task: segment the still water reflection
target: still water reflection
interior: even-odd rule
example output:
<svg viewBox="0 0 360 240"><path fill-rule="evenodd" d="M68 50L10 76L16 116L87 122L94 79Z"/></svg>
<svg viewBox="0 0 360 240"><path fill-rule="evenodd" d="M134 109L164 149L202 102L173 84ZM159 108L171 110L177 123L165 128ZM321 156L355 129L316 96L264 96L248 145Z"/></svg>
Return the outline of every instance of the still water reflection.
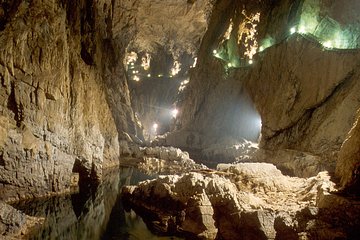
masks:
<svg viewBox="0 0 360 240"><path fill-rule="evenodd" d="M87 191L81 191L75 194L44 199L38 199L17 204L15 207L32 216L41 217L45 218L44 224L32 232L28 239L72 239L76 240L81 239L87 240L94 239L132 239L130 240L141 239L181 239L176 237L163 237L157 236L150 232L141 218L132 211L125 211L121 198L120 193L122 186L135 184L143 180L154 178L156 176L150 176L142 173L134 167L122 167L119 169L105 172L104 182L95 188L89 187Z"/></svg>

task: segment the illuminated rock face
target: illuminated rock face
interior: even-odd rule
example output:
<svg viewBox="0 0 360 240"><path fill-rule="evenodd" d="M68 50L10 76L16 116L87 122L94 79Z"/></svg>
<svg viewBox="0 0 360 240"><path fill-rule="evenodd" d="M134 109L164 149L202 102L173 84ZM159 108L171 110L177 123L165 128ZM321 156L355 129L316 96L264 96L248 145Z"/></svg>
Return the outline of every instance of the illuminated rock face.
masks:
<svg viewBox="0 0 360 240"><path fill-rule="evenodd" d="M353 238L358 232L357 227L358 221L356 216L359 212L359 207L354 206L347 217L343 210L355 203L329 193L333 189L333 185L326 173L322 172L315 177L307 179L294 178L283 176L280 171L270 164L260 163L244 163L235 165L227 164L220 164L217 171L202 173L193 172L181 175L173 175L163 176L154 180L141 182L138 186L128 186L123 188L123 197L138 213L142 213L145 221L159 231L170 234L182 234L192 239L298 239L302 236L308 239L318 239ZM328 217L335 215L339 218Z"/></svg>
<svg viewBox="0 0 360 240"><path fill-rule="evenodd" d="M0 73L2 85L0 91L0 182L2 191L10 186L21 187L25 194L29 190L39 194L49 192L66 190L70 184L70 176L73 171L81 171L83 178L100 178L102 167L117 164L120 151L118 138L123 139L122 131L135 135L135 126L122 64L122 60L126 45L130 41L132 29L123 27L130 22L129 12L123 13L125 7L130 10L133 6L118 2L113 5L111 1L102 1L94 3L90 1L40 1L34 1L30 4L26 1L9 1L1 5L2 19L1 23L0 50ZM1 194L3 198L14 196Z"/></svg>
<svg viewBox="0 0 360 240"><path fill-rule="evenodd" d="M208 19L212 9L213 0L199 0L195 1L175 0L166 2L162 1L155 1L141 0L136 2L137 11L132 14L136 22L136 34L127 49L128 53L136 53L137 59L132 62L126 62L133 109L142 123L146 140L151 139L157 134L162 134L170 130L170 125L172 125L171 111L175 104L177 98L180 82L186 78L187 72L193 63L202 38L208 26ZM146 67L141 60L145 57L150 60L150 66ZM159 126L156 132L152 129L152 125L156 122Z"/></svg>
<svg viewBox="0 0 360 240"><path fill-rule="evenodd" d="M197 50L201 39L207 28L207 21L212 9L213 1L209 0L202 0L190 1L176 0L165 2L161 0L148 1L146 0L139 0L133 5L136 5L136 12L134 12L134 17L136 20L136 35L129 47L137 49L139 51L146 51L152 53L156 53L160 45L171 53L174 57L178 57L183 53L194 54Z"/></svg>
<svg viewBox="0 0 360 240"><path fill-rule="evenodd" d="M339 178L341 178L340 185L342 189L352 194L360 195L360 159L359 155L360 151L360 129L359 114L353 127L349 133L346 140L343 144L340 151L339 155L339 159L337 164L336 173Z"/></svg>
<svg viewBox="0 0 360 240"><path fill-rule="evenodd" d="M262 45L263 40L271 39L273 46L269 45L253 56L253 64L244 67L228 68L227 62L214 56L213 49L217 47L228 27L230 18L241 20L241 16L235 14L232 9L237 9L238 14L243 8L243 4L234 5L228 1L219 1L213 12L207 32L202 41L197 68L192 73L181 112L182 130L167 138L169 144L176 144L177 139L188 139L189 134L194 134L203 147L225 136L236 138L245 136L240 124L235 124L241 116L244 92L250 95L250 106L254 106L261 116L262 127L260 147L267 149L290 149L309 152L327 159L324 163L330 171L334 171L337 154L354 122L355 113L360 104L357 94L360 88L357 64L360 59L359 50L336 50L323 47L320 40L298 32L290 34L291 27L299 23L305 5L298 5L290 1L281 1L275 5L268 5L266 1L256 7L257 3L244 6L248 14L260 12L261 16L257 29L258 45ZM319 15L330 11L329 16L341 22L341 26L352 26L360 20L351 12L343 18L337 15L333 4L321 2ZM350 11L349 7L344 7L342 13ZM358 3L354 2L353 7L358 9ZM356 30L352 36L357 36Z"/></svg>

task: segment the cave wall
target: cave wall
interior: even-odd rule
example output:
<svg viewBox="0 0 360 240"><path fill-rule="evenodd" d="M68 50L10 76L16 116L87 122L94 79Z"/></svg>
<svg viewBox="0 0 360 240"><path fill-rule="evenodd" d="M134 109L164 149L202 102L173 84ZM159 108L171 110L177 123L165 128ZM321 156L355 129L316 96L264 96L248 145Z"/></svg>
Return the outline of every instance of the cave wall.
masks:
<svg viewBox="0 0 360 240"><path fill-rule="evenodd" d="M344 191L349 194L353 194L360 195L360 160L360 122L359 124L360 116L360 110L358 110L356 120L353 126L349 132L346 139L340 149L338 162L336 168L336 177L340 178L340 182L339 187Z"/></svg>
<svg viewBox="0 0 360 240"><path fill-rule="evenodd" d="M5 1L1 2L0 69L1 86L0 91L0 181L2 190L15 187L22 188L24 193L29 190L39 193L64 190L69 187L72 171L82 172L82 177L100 179L102 167L117 164L126 136L125 132L136 135L136 128L130 102L127 84L125 80L122 60L125 49L133 34L131 26L131 13L136 7L136 2L130 1L115 2L110 0L98 1L35 0L31 1L22 1ZM3 198L14 196L6 196L2 194Z"/></svg>
<svg viewBox="0 0 360 240"><path fill-rule="evenodd" d="M193 64L202 38L208 26L208 19L213 7L214 0L202 0L190 1L180 0L164 1L156 0L152 1L144 0L138 0L137 9L133 16L135 20L136 30L136 35L133 40L128 46L127 51L129 58L126 62L132 106L142 124L144 131L145 139L153 138L157 134L162 134L170 130L173 121L171 112L174 107L181 80L187 79L188 71ZM143 65L142 58L147 58L149 65ZM155 132L152 126L155 122L159 125ZM175 61L179 67L178 71L174 71Z"/></svg>
<svg viewBox="0 0 360 240"><path fill-rule="evenodd" d="M334 170L338 152L354 122L356 110L360 107L360 100L357 95L359 88L359 73L358 68L360 53L356 48L358 41L358 33L354 30L351 35L349 49L324 47L325 34L335 29L329 28L319 36L316 32L290 34L289 29L299 23L309 7L315 15L315 19L321 19L325 16L333 19L346 29L359 23L360 19L353 14L353 9L358 7L357 2L351 1L351 7L342 8L341 16L335 10L339 2L317 1L255 1L251 3L221 0L217 2L210 20L209 28L203 39L199 54L198 64L192 73L180 117L182 129L169 135L166 140L167 144L199 148L203 148L226 137L238 139L243 136L237 121L238 117L231 106L241 105L243 93L249 94L255 108L261 116L262 124L260 147L267 149L291 149L321 156L327 165ZM229 18L234 22L234 28L228 42L236 35L236 27L245 18L240 14L244 9L248 14L260 12L260 20L256 27L257 31L256 36L259 48L265 40L271 38L271 43L262 51L255 54L252 59L253 64L245 64L239 67L227 67L229 62L214 57L213 50L217 48L229 24ZM229 51L240 52L235 46L235 50L228 48Z"/></svg>

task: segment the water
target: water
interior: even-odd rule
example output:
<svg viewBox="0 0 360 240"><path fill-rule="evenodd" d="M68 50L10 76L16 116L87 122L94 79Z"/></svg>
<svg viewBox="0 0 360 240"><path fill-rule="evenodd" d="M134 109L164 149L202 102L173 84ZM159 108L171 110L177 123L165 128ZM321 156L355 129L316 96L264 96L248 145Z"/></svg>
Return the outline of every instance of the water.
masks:
<svg viewBox="0 0 360 240"><path fill-rule="evenodd" d="M15 207L32 216L41 217L45 219L44 224L38 227L31 232L29 239L56 239L77 240L81 239L92 240L100 239L104 240L111 239L149 240L162 239L180 239L180 238L169 236L164 237L154 235L148 228L140 216L136 215L134 211L125 211L121 198L120 193L122 186L127 185L133 185L144 180L153 178L156 176L150 176L142 173L134 167L122 167L120 169L105 172L104 182L95 188L90 188L85 192L83 191L75 194L50 198L33 200L19 203Z"/></svg>

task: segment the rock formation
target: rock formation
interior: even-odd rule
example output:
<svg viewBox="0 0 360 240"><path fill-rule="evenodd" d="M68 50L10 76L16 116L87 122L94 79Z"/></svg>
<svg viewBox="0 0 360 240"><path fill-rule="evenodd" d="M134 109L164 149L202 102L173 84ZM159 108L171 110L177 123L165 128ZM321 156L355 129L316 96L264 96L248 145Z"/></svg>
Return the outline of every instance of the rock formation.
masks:
<svg viewBox="0 0 360 240"><path fill-rule="evenodd" d="M208 25L208 20L211 13L214 1L212 0L201 0L193 1L175 0L167 2L164 8L164 1L155 1L139 0L137 4L137 10L134 14L136 29L136 35L127 48L127 53L133 56L132 63L128 62L127 71L131 96L132 106L142 124L146 140L153 137L158 134L162 134L169 131L172 121L171 111L175 106L178 95L178 91L181 81L187 78L189 69L194 63L199 45ZM152 126L156 121L159 125L157 132L153 131ZM148 65L144 65L144 59L146 59Z"/></svg>
<svg viewBox="0 0 360 240"><path fill-rule="evenodd" d="M347 137L340 150L338 163L337 164L336 173L340 180L340 187L347 192L351 194L360 195L360 190L359 186L360 182L359 176L360 172L359 173L360 167L360 159L359 155L360 149L360 134L359 111L358 113L358 117Z"/></svg>
<svg viewBox="0 0 360 240"><path fill-rule="evenodd" d="M357 231L356 227L359 223L356 217L359 212L359 208L354 206L348 218L354 220L350 225L345 219L345 215L340 213L347 204L352 205L350 201L330 193L334 189L334 185L325 172L319 173L318 176L307 179L295 178L283 176L280 171L270 164L260 163L243 163L235 165L220 164L217 171L202 173L190 173L179 176L175 175L160 176L158 179L141 182L138 186L123 187L123 195L125 199L137 211L142 213L146 221L159 231L169 234L179 234L190 238L203 239L296 239L303 237L307 239L318 239L353 238ZM336 213L339 218L336 222L325 214Z"/></svg>
<svg viewBox="0 0 360 240"><path fill-rule="evenodd" d="M142 159L137 166L141 170L149 175L158 174L177 174L187 172L193 170L207 169L205 165L195 163L195 161L189 158L189 154L180 150L181 149L170 147L148 147L146 148L142 148Z"/></svg>
<svg viewBox="0 0 360 240"><path fill-rule="evenodd" d="M256 125L261 117L261 134L260 147L271 151L287 149L308 153L322 158L322 162L330 172L334 171L339 150L354 122L356 111L360 105L357 95L360 86L358 66L360 58L358 47L359 31L355 30L360 17L354 15L353 9L357 9L360 5L353 0L349 9L347 1L338 13L339 2L317 1L279 1L275 4L265 1L238 2L222 0L217 2L209 22L209 27L203 39L198 55L198 64L191 72L190 82L185 90L185 96L180 107L180 130L169 134L164 141L168 145L200 149L206 148L213 144L217 144L227 137L238 139L242 137L250 139L257 130Z"/></svg>
<svg viewBox="0 0 360 240"><path fill-rule="evenodd" d="M35 1L4 1L1 5L1 20L0 72L2 86L0 90L1 107L0 126L0 180L2 189L14 186L41 193L62 191L68 189L72 171L81 172L80 181L89 178L100 179L102 167L116 165L122 149L118 141L124 139L123 132L136 136L136 129L122 62L126 47L133 35L133 29L126 24L131 23L131 9L137 8L128 2L114 3L110 1L95 2L91 1ZM16 195L2 195L2 197L20 197ZM128 8L129 12L123 13L123 7Z"/></svg>
<svg viewBox="0 0 360 240"><path fill-rule="evenodd" d="M153 227L160 232L182 234L189 237L230 239L239 233L243 239L350 238L358 237L359 213L357 200L345 196L359 196L359 156L360 127L359 123L360 61L360 5L358 0L258 0L254 1L216 0L126 0L122 1L64 0L2 0L0 5L0 200L11 202L22 199L68 192L76 185L86 186L89 181L101 181L104 168L119 164L119 157L143 159L139 166L142 170L176 174L141 183L138 187L127 187L123 193L138 212L153 212L158 222ZM28 217L1 202L0 232L20 232ZM218 162L239 161L237 165L221 165L218 171L210 170L190 159L188 154L176 148L153 147L157 145L174 146L197 153L200 160ZM99 209L79 219L84 222L101 217L104 210L100 198L87 205ZM333 194L333 184L324 170L334 177L335 168L341 191ZM148 148L138 148L144 141L169 130L175 130L156 138ZM165 125L155 126L151 137L149 133L156 119L165 119ZM180 113L175 117L168 114L176 106ZM75 224L78 216L72 212L70 224ZM303 179L281 175L279 169L286 175L309 178ZM275 164L255 163L251 164L242 162L265 162ZM170 207L161 209L158 202ZM259 140L259 146L249 142ZM327 220L326 215L337 216ZM86 229L84 235L93 233Z"/></svg>

